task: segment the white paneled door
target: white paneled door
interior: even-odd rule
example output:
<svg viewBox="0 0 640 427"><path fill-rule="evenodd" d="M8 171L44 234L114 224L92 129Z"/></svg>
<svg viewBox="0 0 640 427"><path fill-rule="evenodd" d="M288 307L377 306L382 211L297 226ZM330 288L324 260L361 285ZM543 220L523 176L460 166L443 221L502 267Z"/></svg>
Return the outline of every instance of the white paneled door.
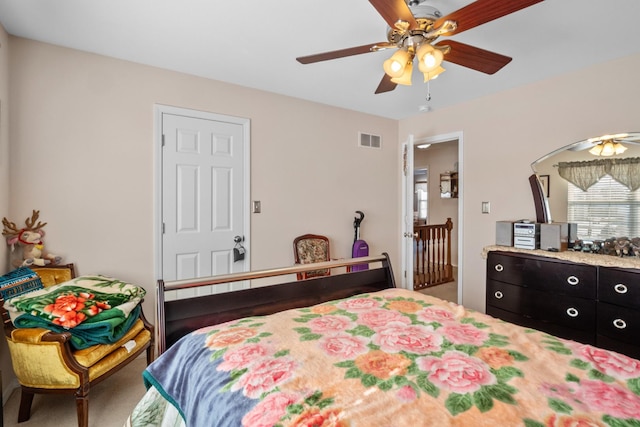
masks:
<svg viewBox="0 0 640 427"><path fill-rule="evenodd" d="M414 249L413 220L413 212L414 208L413 204L414 184L414 143L413 135L409 135L408 141L402 144L401 168L402 174L403 207L402 212L402 255L403 261L402 284L402 288L413 290L413 253Z"/></svg>
<svg viewBox="0 0 640 427"><path fill-rule="evenodd" d="M173 114L161 113L163 142L162 155L162 217L163 223L162 246L162 274L164 280L177 280L246 271L248 267L248 238L245 228L246 212L245 181L245 126L239 123ZM220 284L214 289L201 289L198 294L233 290L247 286L243 282L230 288ZM234 256L234 247L244 254L244 261ZM181 297L182 290L176 296Z"/></svg>

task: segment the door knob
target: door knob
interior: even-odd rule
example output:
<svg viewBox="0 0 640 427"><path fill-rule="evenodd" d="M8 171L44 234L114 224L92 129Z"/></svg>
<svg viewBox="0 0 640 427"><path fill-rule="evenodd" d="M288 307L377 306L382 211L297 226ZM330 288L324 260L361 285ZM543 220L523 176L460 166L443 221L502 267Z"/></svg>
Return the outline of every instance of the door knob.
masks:
<svg viewBox="0 0 640 427"><path fill-rule="evenodd" d="M240 242L244 241L244 237L239 236L235 236L234 238L234 242L236 243L240 243Z"/></svg>

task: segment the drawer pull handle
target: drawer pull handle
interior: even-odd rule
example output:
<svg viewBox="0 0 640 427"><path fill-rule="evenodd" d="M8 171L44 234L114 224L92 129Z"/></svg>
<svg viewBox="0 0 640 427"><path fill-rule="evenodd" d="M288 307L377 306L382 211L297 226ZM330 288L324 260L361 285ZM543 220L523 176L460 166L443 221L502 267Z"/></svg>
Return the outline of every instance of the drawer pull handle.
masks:
<svg viewBox="0 0 640 427"><path fill-rule="evenodd" d="M579 313L577 309L572 307L566 310L567 314L571 317L577 317Z"/></svg>
<svg viewBox="0 0 640 427"><path fill-rule="evenodd" d="M496 291L495 294L494 294L497 299L502 299L504 295L503 294L501 291Z"/></svg>
<svg viewBox="0 0 640 427"><path fill-rule="evenodd" d="M569 276L567 279L567 283L573 286L579 284L579 279L575 276Z"/></svg>
<svg viewBox="0 0 640 427"><path fill-rule="evenodd" d="M502 264L496 264L495 267L494 267L497 272L501 272L505 269L504 268Z"/></svg>
<svg viewBox="0 0 640 427"><path fill-rule="evenodd" d="M613 321L613 324L616 328L621 329L625 329L627 325L625 321L621 319L618 318Z"/></svg>
<svg viewBox="0 0 640 427"><path fill-rule="evenodd" d="M614 286L614 290L618 293L620 294L624 294L627 293L628 289L626 285L622 284L619 283Z"/></svg>

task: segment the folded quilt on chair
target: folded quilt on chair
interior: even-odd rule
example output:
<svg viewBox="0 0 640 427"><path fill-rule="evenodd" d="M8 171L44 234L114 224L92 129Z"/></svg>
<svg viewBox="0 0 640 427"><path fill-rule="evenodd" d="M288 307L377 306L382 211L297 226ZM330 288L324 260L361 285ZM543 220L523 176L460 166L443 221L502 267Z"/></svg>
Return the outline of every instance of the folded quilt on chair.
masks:
<svg viewBox="0 0 640 427"><path fill-rule="evenodd" d="M74 348L79 349L86 348L96 344L109 344L117 341L129 330L140 314L140 304L146 292L143 288L113 278L101 276L81 276L69 281L7 300L5 306L15 326L19 328L28 328L41 327L57 332L70 332L72 336L71 343Z"/></svg>

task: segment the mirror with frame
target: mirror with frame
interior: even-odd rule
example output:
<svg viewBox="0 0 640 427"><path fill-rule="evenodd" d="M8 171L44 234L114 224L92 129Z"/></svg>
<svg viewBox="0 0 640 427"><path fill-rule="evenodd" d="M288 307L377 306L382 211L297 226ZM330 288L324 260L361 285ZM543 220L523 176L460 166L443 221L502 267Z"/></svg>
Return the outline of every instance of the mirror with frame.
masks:
<svg viewBox="0 0 640 427"><path fill-rule="evenodd" d="M640 236L640 192L637 188L640 183L640 132L605 135L576 142L549 153L531 164L534 174L530 179L536 203L536 212L539 222L570 222L578 224L578 238L587 241L599 241L612 238L627 237L631 238ZM607 150L614 151L610 156Z"/></svg>

